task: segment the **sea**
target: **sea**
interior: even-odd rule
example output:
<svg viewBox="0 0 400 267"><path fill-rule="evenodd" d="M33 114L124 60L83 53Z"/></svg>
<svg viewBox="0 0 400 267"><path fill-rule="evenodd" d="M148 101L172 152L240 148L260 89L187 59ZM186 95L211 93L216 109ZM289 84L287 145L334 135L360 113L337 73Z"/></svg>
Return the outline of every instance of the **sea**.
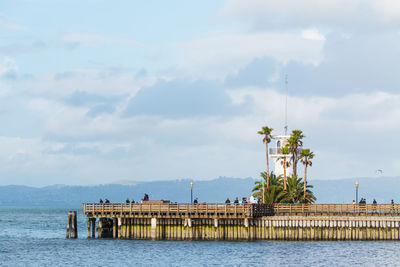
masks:
<svg viewBox="0 0 400 267"><path fill-rule="evenodd" d="M0 207L0 266L359 266L400 266L400 242L384 241L375 242L363 241L328 241L320 242L304 241L300 242L274 241L230 242L222 241L158 241L136 240L87 239L86 219L83 214L81 209L72 207ZM65 239L68 210L78 210L78 239Z"/></svg>

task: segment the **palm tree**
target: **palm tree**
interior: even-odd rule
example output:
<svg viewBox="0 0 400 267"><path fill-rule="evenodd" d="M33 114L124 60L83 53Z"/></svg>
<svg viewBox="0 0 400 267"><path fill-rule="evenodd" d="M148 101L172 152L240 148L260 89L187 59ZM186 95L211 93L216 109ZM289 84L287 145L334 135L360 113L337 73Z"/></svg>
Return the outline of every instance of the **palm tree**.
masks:
<svg viewBox="0 0 400 267"><path fill-rule="evenodd" d="M292 155L292 161L293 171L293 175L297 176L297 165L299 158L300 149L303 145L303 141L301 140L305 137L303 134L301 130L293 130L291 135L288 140L289 150Z"/></svg>
<svg viewBox="0 0 400 267"><path fill-rule="evenodd" d="M282 182L281 177L277 177L272 171L268 176L270 180L270 184L269 188L265 191L264 190L264 185L267 179L267 173L262 171L261 176L261 180L255 182L255 186L252 190L253 194L252 193L253 196L258 198L259 199L264 199L265 204L266 203L280 203L283 198L282 186Z"/></svg>
<svg viewBox="0 0 400 267"><path fill-rule="evenodd" d="M268 144L271 142L272 136L271 134L273 130L273 128L269 128L268 126L263 126L261 130L262 131L258 131L258 134L263 135L263 143L267 144L266 145L266 164L267 170L266 168L267 180L267 192L269 188L269 161L268 148Z"/></svg>
<svg viewBox="0 0 400 267"><path fill-rule="evenodd" d="M300 156L301 160L304 165L305 169L304 178L304 199L306 195L307 173L307 168L308 166L312 166L312 162L311 159L313 159L315 155L314 154L314 153L309 150L311 149L303 149L300 154Z"/></svg>
<svg viewBox="0 0 400 267"><path fill-rule="evenodd" d="M314 187L311 185L306 185L306 195L303 194L303 190L304 184L301 179L294 175L293 175L287 178L288 185L287 190L283 192L283 196L282 200L283 202L294 203L298 202L307 203L311 203L315 202L316 198L313 193L310 189Z"/></svg>
<svg viewBox="0 0 400 267"><path fill-rule="evenodd" d="M287 154L288 156L290 152L289 150L289 146L287 145L281 149L281 152L282 156L277 159L282 161L281 162L282 166L283 164L284 172L283 189L286 190L287 188L287 179L286 170L289 166L290 168L290 161L287 160Z"/></svg>

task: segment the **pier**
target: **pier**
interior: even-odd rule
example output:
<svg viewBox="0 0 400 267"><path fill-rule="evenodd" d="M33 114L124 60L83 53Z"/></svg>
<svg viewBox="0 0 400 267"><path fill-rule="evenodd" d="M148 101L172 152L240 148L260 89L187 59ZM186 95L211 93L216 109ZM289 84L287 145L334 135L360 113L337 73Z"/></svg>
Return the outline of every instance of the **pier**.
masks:
<svg viewBox="0 0 400 267"><path fill-rule="evenodd" d="M133 204L127 203L83 203L84 214L87 218L88 238L101 238L138 239L165 240L400 240L400 205L382 204L377 205L367 204L362 205L346 204L249 204L201 203L197 204L183 203L171 203L163 201L144 201L146 202Z"/></svg>

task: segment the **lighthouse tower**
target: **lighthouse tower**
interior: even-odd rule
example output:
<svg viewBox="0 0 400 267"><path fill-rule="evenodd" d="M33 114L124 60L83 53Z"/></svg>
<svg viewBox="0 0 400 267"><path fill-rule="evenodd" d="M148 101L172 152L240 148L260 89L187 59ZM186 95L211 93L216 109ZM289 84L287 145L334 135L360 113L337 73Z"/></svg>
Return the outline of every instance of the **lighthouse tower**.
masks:
<svg viewBox="0 0 400 267"><path fill-rule="evenodd" d="M286 146L290 137L289 135L275 135L277 136L272 136L273 141L271 146L269 150L269 156L272 162L274 162L274 174L277 176L283 176L284 174L283 157L286 157L286 161L289 162L291 161L291 156L290 154L286 155L282 154L282 148ZM291 176L293 172L291 167L287 168L286 169L286 176Z"/></svg>

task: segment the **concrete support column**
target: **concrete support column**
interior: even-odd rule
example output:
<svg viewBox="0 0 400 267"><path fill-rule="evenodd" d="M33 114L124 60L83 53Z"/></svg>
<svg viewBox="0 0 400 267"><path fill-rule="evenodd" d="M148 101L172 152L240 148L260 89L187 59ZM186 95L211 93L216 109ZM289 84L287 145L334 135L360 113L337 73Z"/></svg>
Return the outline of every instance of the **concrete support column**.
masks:
<svg viewBox="0 0 400 267"><path fill-rule="evenodd" d="M157 218L151 218L151 238L152 240L156 240L157 238Z"/></svg>
<svg viewBox="0 0 400 267"><path fill-rule="evenodd" d="M117 232L118 234L118 238L121 238L122 237L121 232L121 226L122 222L121 218L117 218L118 224Z"/></svg>
<svg viewBox="0 0 400 267"><path fill-rule="evenodd" d="M118 220L117 218L113 218L113 236L114 240L116 238L118 238Z"/></svg>

